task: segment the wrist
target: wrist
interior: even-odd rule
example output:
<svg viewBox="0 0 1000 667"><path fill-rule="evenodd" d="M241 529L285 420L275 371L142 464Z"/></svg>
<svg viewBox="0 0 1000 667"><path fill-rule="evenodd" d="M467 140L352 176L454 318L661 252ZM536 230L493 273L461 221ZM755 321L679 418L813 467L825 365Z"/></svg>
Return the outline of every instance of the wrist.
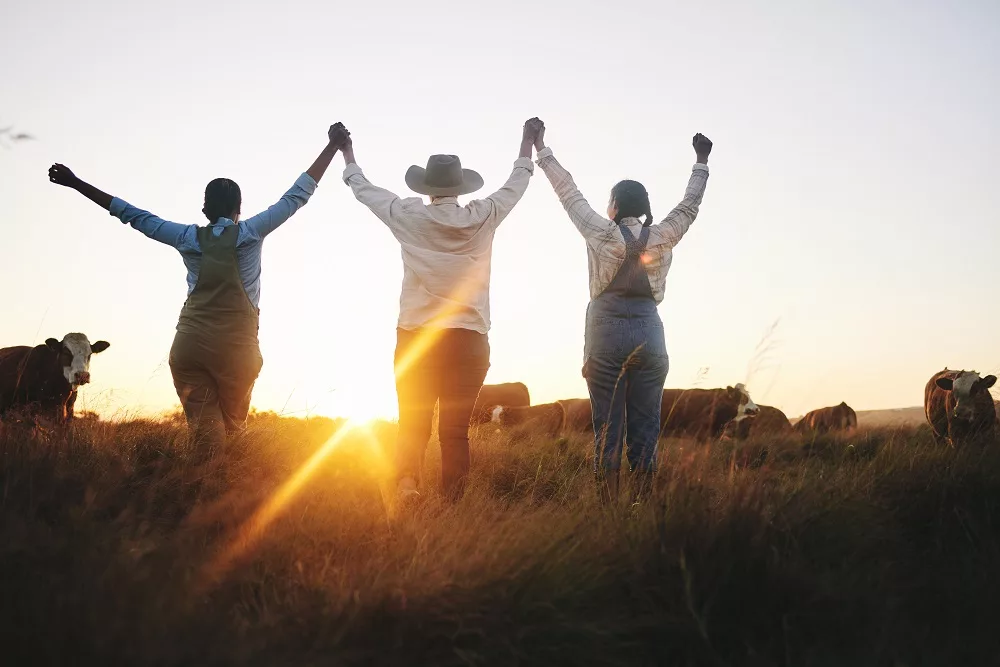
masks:
<svg viewBox="0 0 1000 667"><path fill-rule="evenodd" d="M696 158L696 162L699 163L707 165L708 159L708 155L698 155Z"/></svg>

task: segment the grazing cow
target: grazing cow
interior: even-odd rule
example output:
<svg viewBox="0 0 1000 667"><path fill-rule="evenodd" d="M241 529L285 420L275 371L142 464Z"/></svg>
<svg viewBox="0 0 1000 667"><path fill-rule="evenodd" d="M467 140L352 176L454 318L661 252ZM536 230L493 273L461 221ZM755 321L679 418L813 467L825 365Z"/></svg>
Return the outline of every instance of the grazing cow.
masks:
<svg viewBox="0 0 1000 667"><path fill-rule="evenodd" d="M740 440L753 436L779 435L792 432L793 428L787 417L781 410L771 406L759 405L757 414L738 421L734 420L727 424L724 430L724 435Z"/></svg>
<svg viewBox="0 0 1000 667"><path fill-rule="evenodd" d="M577 433L588 433L593 435L593 423L590 398L582 399L565 399L557 402L562 405L564 412L564 432L568 434Z"/></svg>
<svg viewBox="0 0 1000 667"><path fill-rule="evenodd" d="M729 422L739 422L752 417L757 413L758 407L752 400L743 383L721 389L664 389L661 407L661 437L686 437L704 441L720 437Z"/></svg>
<svg viewBox="0 0 1000 667"><path fill-rule="evenodd" d="M989 390L996 382L997 378L993 375L982 377L975 371L953 371L946 368L932 376L925 388L925 415L937 439L947 440L953 445L961 444L978 436L996 435L998 429L997 410Z"/></svg>
<svg viewBox="0 0 1000 667"><path fill-rule="evenodd" d="M836 406L826 407L811 411L801 418L795 425L795 430L801 433L809 432L822 433L841 430L851 430L857 427L857 417L855 411L844 402Z"/></svg>
<svg viewBox="0 0 1000 667"><path fill-rule="evenodd" d="M494 409L498 406L509 407L524 407L530 405L530 397L527 387L521 382L490 385L484 385L481 389L471 417L471 424L484 424L491 421Z"/></svg>
<svg viewBox="0 0 1000 667"><path fill-rule="evenodd" d="M563 406L559 403L549 403L534 406L514 407L497 406L493 411L492 421L504 427L512 427L516 426L528 428L540 434L555 437L562 433L565 420L565 412Z"/></svg>
<svg viewBox="0 0 1000 667"><path fill-rule="evenodd" d="M84 334L69 333L60 341L53 338L47 339L44 345L34 347L22 346L0 349L0 416L15 408L24 408L63 421L72 419L78 387L89 383L91 378L89 370L91 355L102 352L111 345L105 341L98 341L92 344Z"/></svg>

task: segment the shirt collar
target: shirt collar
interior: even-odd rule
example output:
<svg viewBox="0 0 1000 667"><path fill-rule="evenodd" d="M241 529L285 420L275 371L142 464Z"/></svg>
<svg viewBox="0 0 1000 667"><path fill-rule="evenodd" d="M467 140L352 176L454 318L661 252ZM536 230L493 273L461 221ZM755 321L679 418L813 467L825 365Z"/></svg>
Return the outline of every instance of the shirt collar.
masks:
<svg viewBox="0 0 1000 667"><path fill-rule="evenodd" d="M438 205L447 204L458 205L457 196L446 196L444 197L435 197L433 204Z"/></svg>
<svg viewBox="0 0 1000 667"><path fill-rule="evenodd" d="M226 227L231 226L236 224L232 219L221 217L214 222L215 223L210 223L210 226Z"/></svg>

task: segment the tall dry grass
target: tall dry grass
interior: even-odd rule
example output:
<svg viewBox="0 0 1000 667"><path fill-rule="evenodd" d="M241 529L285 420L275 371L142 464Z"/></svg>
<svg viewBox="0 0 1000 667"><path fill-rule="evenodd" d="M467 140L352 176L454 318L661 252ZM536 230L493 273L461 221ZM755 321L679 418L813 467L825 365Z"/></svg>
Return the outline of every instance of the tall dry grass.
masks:
<svg viewBox="0 0 1000 667"><path fill-rule="evenodd" d="M280 509L269 503L289 489L285 484L343 424L257 415L246 434L207 462L188 449L182 426L175 421L79 422L68 433L15 425L0 425L0 633L4 664L253 665L963 665L997 664L1000 576L1000 445L960 451L938 448L924 430L879 430L848 436L697 446L683 442L665 442L654 496L636 509L599 507L591 477L591 444L584 439L556 440L483 429L474 438L474 472L466 498L451 506L431 492L409 514L388 518L380 490L395 426L385 423L345 436ZM440 463L432 444L426 467L432 477ZM263 508L276 509L270 522L260 522Z"/></svg>

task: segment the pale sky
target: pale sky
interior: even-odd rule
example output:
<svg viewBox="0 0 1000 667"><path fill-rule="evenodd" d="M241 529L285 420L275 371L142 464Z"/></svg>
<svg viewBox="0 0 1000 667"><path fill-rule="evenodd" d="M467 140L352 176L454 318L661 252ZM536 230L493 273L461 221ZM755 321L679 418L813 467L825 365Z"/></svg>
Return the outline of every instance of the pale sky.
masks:
<svg viewBox="0 0 1000 667"><path fill-rule="evenodd" d="M677 249L662 306L671 364L667 387L720 386L746 381L756 402L779 406L791 416L845 400L858 410L920 405L925 381L943 367L1000 371L1000 159L1000 4L993 2L664 2L376 2L94 2L7 3L0 51L0 127L12 125L39 138L0 152L0 277L5 283L0 346L35 343L76 330L113 344L92 363L93 379L77 406L111 415L159 412L177 405L166 361L186 286L180 254L119 223L78 194L48 183L45 170L56 160L113 195L177 222L206 224L200 212L205 183L223 175L242 185L244 218L275 202L321 150L329 124L342 120L352 131L359 163L372 181L407 197L402 175L432 153L455 153L487 179L483 194L502 185L517 157L522 121L536 114L547 123L546 139L596 209L603 210L611 186L624 177L644 182L655 214L662 217L680 200L694 158L690 136L701 131L716 143L701 215ZM392 361L402 268L397 242L339 179L344 164L338 154L311 202L265 241L260 336L264 362L253 405L297 415L396 416ZM524 381L536 403L587 395L580 371L588 285L586 248L539 169L522 201L497 232L493 260L490 382ZM777 321L766 359L753 362L758 344Z"/></svg>

